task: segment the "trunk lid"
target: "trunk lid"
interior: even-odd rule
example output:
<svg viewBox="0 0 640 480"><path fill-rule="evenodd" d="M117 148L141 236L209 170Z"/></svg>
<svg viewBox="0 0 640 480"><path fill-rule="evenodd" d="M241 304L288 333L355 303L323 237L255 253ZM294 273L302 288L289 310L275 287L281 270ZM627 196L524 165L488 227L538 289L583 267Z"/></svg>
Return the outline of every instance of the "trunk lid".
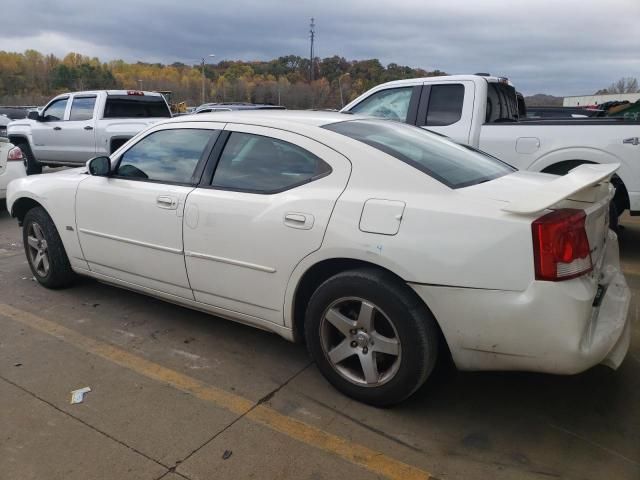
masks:
<svg viewBox="0 0 640 480"><path fill-rule="evenodd" d="M524 171L518 171L491 181L458 190L460 192L468 195L496 200L502 203L502 211L535 219L543 215L545 210L555 210L561 208L583 209L586 215L585 226L590 248L593 266L597 271L603 252L609 224L609 204L616 190L610 183L611 177L618 168L620 164L582 164L563 176Z"/></svg>

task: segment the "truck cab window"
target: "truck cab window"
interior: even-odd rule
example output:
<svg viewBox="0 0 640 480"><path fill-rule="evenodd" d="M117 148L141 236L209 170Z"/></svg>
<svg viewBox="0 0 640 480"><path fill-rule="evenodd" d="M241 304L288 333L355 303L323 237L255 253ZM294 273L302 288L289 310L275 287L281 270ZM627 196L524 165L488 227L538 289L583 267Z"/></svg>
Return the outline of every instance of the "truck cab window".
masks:
<svg viewBox="0 0 640 480"><path fill-rule="evenodd" d="M485 123L495 123L514 122L518 121L518 103L517 94L515 88L509 84L490 82L488 86L486 117Z"/></svg>
<svg viewBox="0 0 640 480"><path fill-rule="evenodd" d="M96 100L95 96L90 97L77 97L73 99L69 120L72 121L82 121L91 120L93 117L93 112Z"/></svg>
<svg viewBox="0 0 640 480"><path fill-rule="evenodd" d="M44 111L42 115L44 121L60 121L64 119L64 114L67 106L68 98L64 98L55 101L48 106Z"/></svg>
<svg viewBox="0 0 640 480"><path fill-rule="evenodd" d="M376 92L349 110L354 113L401 121L406 121L413 89L413 87L403 87L399 88L387 89Z"/></svg>
<svg viewBox="0 0 640 480"><path fill-rule="evenodd" d="M464 85L460 84L443 84L431 86L426 121L425 126L445 126L453 124L457 122L461 119L464 100Z"/></svg>

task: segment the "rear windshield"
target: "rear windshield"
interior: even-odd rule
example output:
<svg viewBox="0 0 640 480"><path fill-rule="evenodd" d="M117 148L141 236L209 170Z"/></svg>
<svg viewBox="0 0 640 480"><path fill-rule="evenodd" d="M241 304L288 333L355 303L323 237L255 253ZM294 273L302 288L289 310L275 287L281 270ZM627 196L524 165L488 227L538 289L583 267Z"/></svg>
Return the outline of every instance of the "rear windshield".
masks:
<svg viewBox="0 0 640 480"><path fill-rule="evenodd" d="M489 82L488 87L487 99L486 116L485 123L493 123L516 122L519 118L519 113L517 97L517 93L514 87L506 83L501 83Z"/></svg>
<svg viewBox="0 0 640 480"><path fill-rule="evenodd" d="M459 188L473 185L491 180L512 173L515 169L502 161L478 151L466 148L448 139L416 127L393 121L375 120L353 120L325 125L323 128L336 132L364 143L398 159L418 169L451 188Z"/></svg>
<svg viewBox="0 0 640 480"><path fill-rule="evenodd" d="M171 113L163 97L161 96L123 95L109 95L106 102L104 118L141 118L164 117L171 117Z"/></svg>

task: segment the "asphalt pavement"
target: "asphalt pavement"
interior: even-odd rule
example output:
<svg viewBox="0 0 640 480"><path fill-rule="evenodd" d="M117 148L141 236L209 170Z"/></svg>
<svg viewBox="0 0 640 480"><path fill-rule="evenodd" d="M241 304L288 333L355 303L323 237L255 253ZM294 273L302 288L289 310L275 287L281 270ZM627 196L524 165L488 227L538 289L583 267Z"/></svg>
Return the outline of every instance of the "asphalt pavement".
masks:
<svg viewBox="0 0 640 480"><path fill-rule="evenodd" d="M321 376L302 345L290 344L279 336L85 279L68 290L48 291L33 280L24 256L20 229L0 203L0 479L58 479L335 479L393 478L486 479L640 479L640 221L624 216L621 244L624 269L633 294L630 312L633 331L630 353L618 371L599 366L573 377L520 373L464 373L442 370L409 400L393 409L378 409L360 404L336 392ZM82 403L70 404L71 391L90 386Z"/></svg>

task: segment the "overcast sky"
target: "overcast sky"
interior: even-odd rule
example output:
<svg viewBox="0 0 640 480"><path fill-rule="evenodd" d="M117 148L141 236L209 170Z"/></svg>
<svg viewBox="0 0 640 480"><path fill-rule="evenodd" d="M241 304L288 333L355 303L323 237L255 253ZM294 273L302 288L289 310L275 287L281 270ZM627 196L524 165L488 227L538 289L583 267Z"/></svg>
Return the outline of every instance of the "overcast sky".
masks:
<svg viewBox="0 0 640 480"><path fill-rule="evenodd" d="M351 59L379 58L385 65L391 62L432 70L436 68L451 73L489 72L510 77L524 94L545 93L560 95L586 94L607 86L622 76L640 77L640 0L394 0L331 0L317 1L269 0L113 0L94 2L87 0L0 0L3 22L0 31L0 50L21 52L30 48L60 56L72 51L109 60L120 58L129 61L161 62L188 61L213 53L219 59L265 60L288 54L307 56L309 52L308 25L310 16L317 19L317 56L324 57L336 54Z"/></svg>

